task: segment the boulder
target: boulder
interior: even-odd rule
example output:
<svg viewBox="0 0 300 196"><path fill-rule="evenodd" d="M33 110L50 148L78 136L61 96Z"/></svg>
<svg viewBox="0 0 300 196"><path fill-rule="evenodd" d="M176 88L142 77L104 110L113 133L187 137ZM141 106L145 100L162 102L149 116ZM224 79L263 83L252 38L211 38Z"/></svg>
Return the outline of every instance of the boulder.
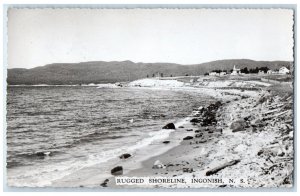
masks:
<svg viewBox="0 0 300 196"><path fill-rule="evenodd" d="M246 125L245 121L241 120L239 120L234 122L233 122L230 127L231 130L232 128L232 132L234 132L243 131Z"/></svg>
<svg viewBox="0 0 300 196"><path fill-rule="evenodd" d="M177 128L184 128L184 126L180 126Z"/></svg>
<svg viewBox="0 0 300 196"><path fill-rule="evenodd" d="M185 131L193 131L193 129L188 129Z"/></svg>
<svg viewBox="0 0 300 196"><path fill-rule="evenodd" d="M182 139L184 140L190 140L194 138L191 136L187 136Z"/></svg>
<svg viewBox="0 0 300 196"><path fill-rule="evenodd" d="M153 169L158 169L165 168L165 166L161 161L157 160L154 162L154 164L152 168Z"/></svg>
<svg viewBox="0 0 300 196"><path fill-rule="evenodd" d="M166 125L161 129L176 129L174 124L172 123L170 123Z"/></svg>
<svg viewBox="0 0 300 196"><path fill-rule="evenodd" d="M170 143L170 141L163 141L162 143L166 144Z"/></svg>
<svg viewBox="0 0 300 196"><path fill-rule="evenodd" d="M45 156L44 152L37 152L36 155L37 156L41 157Z"/></svg>
<svg viewBox="0 0 300 196"><path fill-rule="evenodd" d="M111 170L111 174L114 175L122 175L123 173L123 167L122 166L118 166L116 167Z"/></svg>
<svg viewBox="0 0 300 196"><path fill-rule="evenodd" d="M118 157L121 159L126 159L132 156L130 155L132 154L126 153L124 154L123 154L120 156Z"/></svg>
<svg viewBox="0 0 300 196"><path fill-rule="evenodd" d="M194 123L198 123L202 121L201 120L197 118L194 118L190 120L190 122Z"/></svg>

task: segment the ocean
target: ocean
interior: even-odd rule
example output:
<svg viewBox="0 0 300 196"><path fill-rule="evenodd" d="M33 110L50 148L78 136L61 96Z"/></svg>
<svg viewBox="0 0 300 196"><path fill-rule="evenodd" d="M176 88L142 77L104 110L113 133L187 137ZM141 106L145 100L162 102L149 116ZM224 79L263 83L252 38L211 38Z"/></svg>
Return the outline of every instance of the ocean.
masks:
<svg viewBox="0 0 300 196"><path fill-rule="evenodd" d="M125 153L134 153L137 149L145 148L155 141L168 137L170 131L160 129L169 122L177 122L188 116L193 110L210 102L211 98L193 91L175 90L165 90L138 88L103 88L75 86L8 86L7 91L7 130L6 134L7 144L7 181L9 186L51 186L51 182L73 173L78 170L98 164L102 164L107 167L111 160Z"/></svg>

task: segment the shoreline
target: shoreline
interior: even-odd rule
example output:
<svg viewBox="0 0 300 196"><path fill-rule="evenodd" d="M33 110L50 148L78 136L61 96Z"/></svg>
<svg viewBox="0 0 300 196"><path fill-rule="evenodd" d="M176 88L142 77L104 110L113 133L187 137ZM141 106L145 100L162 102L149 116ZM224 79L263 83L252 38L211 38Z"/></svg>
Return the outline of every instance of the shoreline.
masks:
<svg viewBox="0 0 300 196"><path fill-rule="evenodd" d="M169 177L206 178L205 174L208 170L230 161L235 160L242 160L238 164L228 167L216 173L216 177L225 178L238 178L243 177L248 180L246 184L228 185L205 184L181 185L152 185L148 186L116 185L114 176L110 175L110 169L106 172L108 177L103 177L103 171L99 171L100 167L90 167L71 175L71 178L64 178L56 181L50 186L55 187L89 187L94 188L98 187L103 188L107 187L116 189L123 188L206 188L229 187L266 187L270 188L275 187L291 187L293 183L290 175L286 175L283 180L289 179L291 183L285 183L279 182L273 183L274 177L259 176L263 172L260 168L270 165L268 160L261 160L262 155L259 152L265 148L270 146L278 151L273 156L277 159L279 153L281 159L285 155L291 156L293 152L293 145L284 150L282 147L282 142L288 142L293 144L293 136L290 128L288 134L289 138L279 142L277 141L279 133L268 130L261 126L253 125L253 121L263 120L270 124L268 120L264 120L261 115L262 111L267 113L271 110L267 107L272 103L269 97L261 103L257 104L262 98L266 96L265 92L261 93L250 91L227 89L220 89L184 87L185 88L172 88L168 90L191 90L201 93L205 93L216 100L222 100L222 106L216 111L215 116L217 121L214 127L208 127L215 130L202 130L203 127L197 123L186 122L183 128L179 126L166 138L171 143L163 145L167 147L158 154L154 154L146 159L138 159L134 156L124 160L121 163L124 169L122 176L131 177L146 177L144 176ZM232 132L232 123L251 115L253 119L245 120L242 130ZM276 174L282 176L286 173L290 173L293 169L293 164L289 164L282 167L274 168L278 170ZM165 167L158 169L153 169L153 164L157 161L161 162ZM199 118L199 110L195 109L189 118ZM160 141L156 141L155 144L146 147L149 154ZM205 138L198 139L195 136L200 133L204 134ZM185 136L192 136L192 140L182 141ZM222 128L222 133L215 132L217 127ZM78 180L74 182L74 177L79 177ZM276 97L276 105L280 98ZM83 173L84 180L80 179ZM144 88L142 87L130 87L133 88ZM280 126L277 124L271 126ZM278 143L279 147L274 145Z"/></svg>
<svg viewBox="0 0 300 196"><path fill-rule="evenodd" d="M224 179L228 178L245 180L247 183L218 185L216 184L178 184L169 185L165 184L144 186L116 185L112 177L107 185L109 188L128 188L132 187L145 188L213 188L224 187L239 188L243 187L250 188L273 188L277 187L284 188L293 188L293 129L289 124L289 120L282 122L282 119L273 119L285 113L291 115L291 107L288 111L273 115L274 108L279 110L283 108L277 104L283 101L287 101L286 106L291 105L291 95L284 97L277 96L273 98L264 93L253 97L237 99L224 104L218 114L218 121L224 128L222 134L216 135L215 131L211 132L214 136L207 139L199 145L194 137L190 143L183 142L178 146L163 154L149 159L143 162L143 168L131 172L127 177L145 176L193 178L208 178L208 172L218 167L234 160L239 160L238 164L224 168L214 174L213 177L219 179ZM158 160L165 164L167 167L157 170L151 168L153 163ZM233 122L238 123L242 117L248 118L245 122L245 127L232 126ZM256 114L264 113L262 117L252 116ZM234 114L230 113L233 109L237 112ZM243 109L245 108L250 109L250 113ZM262 101L262 97L267 99ZM286 126L284 129L282 123Z"/></svg>
<svg viewBox="0 0 300 196"><path fill-rule="evenodd" d="M174 140L169 144L162 144L162 140L155 141L154 143L142 148L142 152L135 152L131 158L121 161L124 167L124 174L130 173L131 171L138 170L143 167L143 162L153 158L153 157L160 156L177 147L181 145L181 140L182 135L190 136L190 132L183 132L177 133L178 129L174 130L170 130L171 132L168 137L163 140ZM98 187L101 182L106 179L112 177L110 173L111 168L107 168L98 175L89 176L102 169L100 164L96 164L96 165L84 168L77 171L60 179L53 181L51 187ZM235 99L238 95L229 94L225 96L213 89L208 89L206 90L202 89L198 89L191 87L184 87L182 88L172 88L166 90L175 90L184 91L182 90L193 91L199 93L204 93L208 96L212 97L214 101L210 102L216 102L221 97L225 100ZM193 128L189 121L192 117L193 111L189 116L185 118L180 120L179 122L175 123L177 128L184 124L183 130L189 129L188 127ZM115 162L120 161L117 155L116 158L114 158L108 161ZM152 150L156 151L156 154L149 154L154 151ZM132 88L144 88L142 87L129 87ZM151 89L150 87L146 89ZM139 157L139 159L136 158Z"/></svg>

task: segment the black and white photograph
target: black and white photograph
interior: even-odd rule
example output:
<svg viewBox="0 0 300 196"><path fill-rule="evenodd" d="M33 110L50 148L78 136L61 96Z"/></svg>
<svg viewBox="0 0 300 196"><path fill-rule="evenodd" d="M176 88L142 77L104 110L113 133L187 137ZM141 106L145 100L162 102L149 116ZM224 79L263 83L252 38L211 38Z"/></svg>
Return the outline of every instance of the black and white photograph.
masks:
<svg viewBox="0 0 300 196"><path fill-rule="evenodd" d="M12 188L70 188L102 190L167 190L227 189L270 188L290 190L295 187L294 92L295 69L294 50L295 10L287 7L267 8L224 8L216 6L211 8L115 8L39 7L16 7L12 5L7 8L7 49L5 113L5 184Z"/></svg>

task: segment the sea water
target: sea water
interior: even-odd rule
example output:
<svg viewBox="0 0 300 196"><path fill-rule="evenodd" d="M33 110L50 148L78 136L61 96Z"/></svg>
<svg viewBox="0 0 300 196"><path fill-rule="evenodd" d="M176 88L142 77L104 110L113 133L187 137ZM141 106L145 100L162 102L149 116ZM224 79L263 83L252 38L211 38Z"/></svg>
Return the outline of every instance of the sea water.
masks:
<svg viewBox="0 0 300 196"><path fill-rule="evenodd" d="M104 164L124 153L134 153L135 150L146 147L156 140L167 137L170 131L161 130L162 126L170 122L177 122L190 114L192 110L209 102L211 98L193 91L132 88L104 88L73 86L9 86L7 90L7 130L6 134L7 146L7 181L9 186L51 186L51 182L84 168L100 163Z"/></svg>

